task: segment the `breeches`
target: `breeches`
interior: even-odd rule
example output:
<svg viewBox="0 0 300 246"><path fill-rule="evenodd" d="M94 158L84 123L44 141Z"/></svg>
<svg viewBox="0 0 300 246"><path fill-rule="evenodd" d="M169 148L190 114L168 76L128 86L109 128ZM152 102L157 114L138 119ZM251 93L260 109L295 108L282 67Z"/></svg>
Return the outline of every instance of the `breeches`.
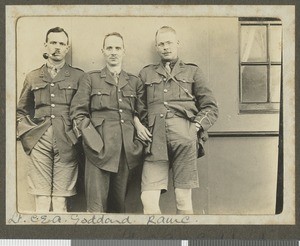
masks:
<svg viewBox="0 0 300 246"><path fill-rule="evenodd" d="M72 161L66 162L61 162L60 160L59 149L57 148L55 136L54 137L52 125L50 126L39 140L29 155L31 160L28 169L28 175L29 193L34 195L55 196L65 197L72 196L76 194L75 185L77 180L78 172L78 163L76 159Z"/></svg>

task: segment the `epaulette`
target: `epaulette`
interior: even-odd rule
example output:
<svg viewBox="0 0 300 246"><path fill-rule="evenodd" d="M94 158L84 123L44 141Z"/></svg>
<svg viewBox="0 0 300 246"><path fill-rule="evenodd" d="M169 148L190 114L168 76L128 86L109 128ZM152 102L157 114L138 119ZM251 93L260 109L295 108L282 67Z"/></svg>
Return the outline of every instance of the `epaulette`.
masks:
<svg viewBox="0 0 300 246"><path fill-rule="evenodd" d="M32 72L34 72L39 70L45 65L43 64L42 66L38 68L31 71Z"/></svg>
<svg viewBox="0 0 300 246"><path fill-rule="evenodd" d="M142 68L146 68L150 66L154 66L158 64L149 64L145 66Z"/></svg>
<svg viewBox="0 0 300 246"><path fill-rule="evenodd" d="M198 67L198 65L193 63L185 63L185 65L189 65Z"/></svg>
<svg viewBox="0 0 300 246"><path fill-rule="evenodd" d="M101 70L91 70L93 71L89 71L88 74L99 73L101 73Z"/></svg>
<svg viewBox="0 0 300 246"><path fill-rule="evenodd" d="M71 67L82 72L83 72L85 71L81 69L76 67Z"/></svg>
<svg viewBox="0 0 300 246"><path fill-rule="evenodd" d="M135 75L127 72L128 76L131 76L137 78L139 77Z"/></svg>

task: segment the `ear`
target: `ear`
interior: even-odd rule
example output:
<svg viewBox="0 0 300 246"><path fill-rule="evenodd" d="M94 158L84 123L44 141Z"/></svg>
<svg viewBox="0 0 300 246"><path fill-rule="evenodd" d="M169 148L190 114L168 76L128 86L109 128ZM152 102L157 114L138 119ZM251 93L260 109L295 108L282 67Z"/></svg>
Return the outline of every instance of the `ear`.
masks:
<svg viewBox="0 0 300 246"><path fill-rule="evenodd" d="M71 44L67 45L66 52L67 53L70 49L70 45Z"/></svg>
<svg viewBox="0 0 300 246"><path fill-rule="evenodd" d="M45 49L48 45L47 42L45 42L44 45Z"/></svg>
<svg viewBox="0 0 300 246"><path fill-rule="evenodd" d="M104 56L104 49L102 47L101 51Z"/></svg>

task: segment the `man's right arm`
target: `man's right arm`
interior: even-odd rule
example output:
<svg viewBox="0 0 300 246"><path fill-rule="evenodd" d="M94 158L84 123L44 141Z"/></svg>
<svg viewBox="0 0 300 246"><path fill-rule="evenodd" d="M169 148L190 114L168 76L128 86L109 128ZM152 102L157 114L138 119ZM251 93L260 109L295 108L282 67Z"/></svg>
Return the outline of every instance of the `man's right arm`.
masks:
<svg viewBox="0 0 300 246"><path fill-rule="evenodd" d="M21 92L17 107L17 121L19 122L25 117L28 115L32 117L33 118L35 105L33 92L31 91L31 87L29 83L28 77L27 76L24 82L23 88Z"/></svg>
<svg viewBox="0 0 300 246"><path fill-rule="evenodd" d="M80 137L82 129L83 129L89 125L90 121L90 106L91 84L91 80L89 75L88 74L84 74L80 80L78 89L72 100L70 108L70 118L73 120L74 130L77 137Z"/></svg>

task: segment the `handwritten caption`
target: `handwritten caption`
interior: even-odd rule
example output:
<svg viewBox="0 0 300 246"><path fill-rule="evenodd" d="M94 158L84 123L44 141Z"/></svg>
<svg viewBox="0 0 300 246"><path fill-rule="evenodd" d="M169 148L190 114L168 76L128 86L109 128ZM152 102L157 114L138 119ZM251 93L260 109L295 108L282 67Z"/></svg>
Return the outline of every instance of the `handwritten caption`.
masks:
<svg viewBox="0 0 300 246"><path fill-rule="evenodd" d="M113 215L109 214L85 215L80 214L56 215L46 214L48 215L31 215L15 213L8 221L8 224L41 224L39 225L48 224L52 224L61 225L65 224L82 225L131 225L135 224L156 225L160 225L167 224L165 225L180 224L188 224L192 222L190 216L173 216L157 215L153 215L143 216L136 221L136 216L126 215Z"/></svg>

